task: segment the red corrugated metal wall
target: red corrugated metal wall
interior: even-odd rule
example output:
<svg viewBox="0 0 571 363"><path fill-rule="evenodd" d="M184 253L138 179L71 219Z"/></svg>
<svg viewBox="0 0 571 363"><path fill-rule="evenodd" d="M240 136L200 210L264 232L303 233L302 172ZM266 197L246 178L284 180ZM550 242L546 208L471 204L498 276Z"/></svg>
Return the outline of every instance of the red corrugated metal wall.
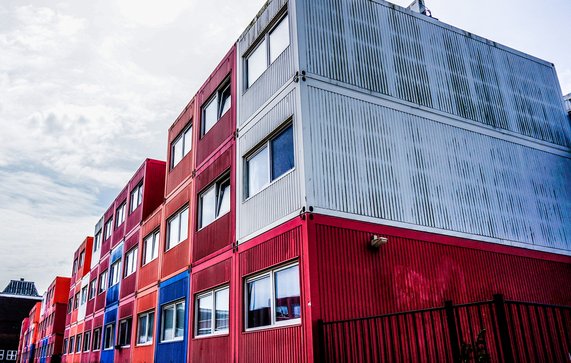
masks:
<svg viewBox="0 0 571 363"><path fill-rule="evenodd" d="M158 320L158 316L159 312L156 308L157 304L157 288L154 287L141 293L141 295L137 297L135 305L136 307L136 316L141 313L146 311L153 310L155 313L154 324L155 322L155 327L153 331L156 332L156 323ZM151 344L147 345L135 345L132 351L132 362L149 363L153 362L154 356L154 350L156 342L159 337L155 336ZM133 324L132 326L135 333L137 330L137 326L138 322L134 316ZM135 334L135 340L136 338L136 333Z"/></svg>
<svg viewBox="0 0 571 363"><path fill-rule="evenodd" d="M164 225L160 226L164 218L163 213L163 207L161 206L147 219L142 224L139 242L139 255L138 259L139 265L137 276L137 291L141 290L144 288L158 283L160 262L159 258L156 258L150 262L142 266L141 267L144 249L143 239L158 228L160 229L159 245L158 250L160 251L164 250L164 244L165 232Z"/></svg>
<svg viewBox="0 0 571 363"><path fill-rule="evenodd" d="M173 195L171 199L166 202L164 209L164 217L165 221L169 219L171 216L185 205L189 205L189 222L188 234L189 238L165 252L163 247L159 251L159 255L161 259L161 266L160 270L161 274L161 279L165 279L177 273L186 269L190 264L190 236L192 235L192 228L194 228L192 210L194 209L189 204L192 202L191 196L193 191L193 185L191 182L187 187ZM165 223L165 230L166 228L166 222Z"/></svg>
<svg viewBox="0 0 571 363"><path fill-rule="evenodd" d="M196 125L194 121L195 117L195 101L193 97L184 110L170 128L168 134L166 175L165 196L169 197L176 189L180 185L188 178L190 177L194 169L194 159L196 140ZM193 133L192 140L193 148L175 167L171 169L171 144L184 128L189 124L193 124Z"/></svg>

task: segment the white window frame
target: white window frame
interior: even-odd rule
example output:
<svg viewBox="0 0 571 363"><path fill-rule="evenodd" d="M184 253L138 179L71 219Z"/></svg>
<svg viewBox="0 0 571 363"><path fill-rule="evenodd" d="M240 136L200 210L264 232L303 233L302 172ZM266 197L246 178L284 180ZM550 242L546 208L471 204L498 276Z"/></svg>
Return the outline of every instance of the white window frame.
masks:
<svg viewBox="0 0 571 363"><path fill-rule="evenodd" d="M85 260L85 250L82 250L79 256L78 267L78 268L83 267Z"/></svg>
<svg viewBox="0 0 571 363"><path fill-rule="evenodd" d="M97 295L98 288L97 283L97 276L96 278L90 281L89 284L89 290L88 301L90 301L96 297Z"/></svg>
<svg viewBox="0 0 571 363"><path fill-rule="evenodd" d="M93 351L97 351L101 350L101 346L102 342L101 341L102 333L102 329L103 328L99 327L93 330L92 348L91 346L91 349ZM97 332L98 334L97 341L95 338L95 333ZM94 346L96 342L97 342L97 346Z"/></svg>
<svg viewBox="0 0 571 363"><path fill-rule="evenodd" d="M254 46L247 53L244 58L244 84L246 90L250 88L279 57L287 48L291 46L291 31L288 12L285 13L277 17L277 20L259 37ZM287 21L288 31L288 37L289 41L288 46L279 53L273 61L271 58L271 47L270 34L285 20ZM264 46L265 57L266 63L265 68L256 79L253 80L252 84L249 84L248 74L249 70L249 66L248 61L251 55L257 51L260 46Z"/></svg>
<svg viewBox="0 0 571 363"><path fill-rule="evenodd" d="M124 223L126 215L126 201L125 201L120 204L120 206L116 209L115 222L115 228L118 228Z"/></svg>
<svg viewBox="0 0 571 363"><path fill-rule="evenodd" d="M299 284L300 292L300 310L301 308L301 297L302 293L301 288L301 274L299 270L299 261L283 265L273 268L271 268L263 272L249 277L244 280L243 290L244 294L244 323L245 331L252 331L268 329L285 326L296 325L301 324L302 317L288 320L277 322L275 318L276 313L275 306L275 274L280 271L296 266L298 267L298 271L300 278ZM271 300L270 307L271 315L271 324L257 327L249 328L247 327L248 311L248 302L247 287L249 282L255 281L269 276L270 278L270 292Z"/></svg>
<svg viewBox="0 0 571 363"><path fill-rule="evenodd" d="M111 217L105 222L104 231L104 236L103 240L106 240L111 237L113 230L113 218Z"/></svg>
<svg viewBox="0 0 571 363"><path fill-rule="evenodd" d="M171 170L175 168L184 158L192 149L193 145L192 134L193 127L191 120L184 128L175 138L171 143L170 147L171 155L171 159L169 164ZM182 156L175 162L176 158L175 157L176 145L180 142L182 143L181 148L182 152ZM187 148L186 142L187 138L185 137L190 134L190 144Z"/></svg>
<svg viewBox="0 0 571 363"><path fill-rule="evenodd" d="M137 259L138 257L138 247L136 246L131 249L125 254L125 258L124 271L123 278L127 277L136 272L136 268L138 263Z"/></svg>
<svg viewBox="0 0 571 363"><path fill-rule="evenodd" d="M103 340L103 350L110 350L114 348L115 334L115 327L113 323L110 323L105 325L104 329ZM107 333L109 327L110 333L110 346L106 346L108 334Z"/></svg>
<svg viewBox="0 0 571 363"><path fill-rule="evenodd" d="M100 249L102 240L102 231L100 231L95 235L94 239L93 248L93 252L97 252Z"/></svg>
<svg viewBox="0 0 571 363"><path fill-rule="evenodd" d="M116 285L120 282L121 278L121 259L118 260L112 263L109 269L109 284L108 288L109 288Z"/></svg>
<svg viewBox="0 0 571 363"><path fill-rule="evenodd" d="M129 214L133 213L142 203L143 184L143 180L136 185L130 193L129 204Z"/></svg>
<svg viewBox="0 0 571 363"><path fill-rule="evenodd" d="M245 196L244 201L248 200L261 192L277 181L281 179L296 169L295 154L295 131L292 120L288 120L283 125L279 127L272 133L265 140L250 151L244 155L244 167L245 173L243 173L245 178L244 187L245 188L244 193ZM283 135L281 134L291 127L292 128L293 140L292 150L294 159L294 163L293 167L274 179L272 179L272 169L273 157L271 144L277 137ZM251 159L252 159L265 149L269 150L268 151L267 169L269 176L269 181L257 190L250 194L249 185L250 170L248 164Z"/></svg>
<svg viewBox="0 0 571 363"><path fill-rule="evenodd" d="M136 342L136 346L141 346L152 345L154 337L155 310L150 310L145 312L141 313L137 316L137 323ZM141 343L139 340L141 327L140 322L140 318L145 318L146 322L144 335L145 341ZM152 336L149 337L148 333L149 329L149 323L151 313L153 316L152 326L151 328Z"/></svg>
<svg viewBox="0 0 571 363"><path fill-rule="evenodd" d="M98 294L98 295L106 291L108 287L108 269L106 269L99 275Z"/></svg>
<svg viewBox="0 0 571 363"><path fill-rule="evenodd" d="M160 240L160 227L146 236L143 240L142 262L142 266L146 265L154 260L158 257L159 244ZM150 241L151 245L151 255L150 260L147 254L148 249L147 246Z"/></svg>
<svg viewBox="0 0 571 363"><path fill-rule="evenodd" d="M217 89L203 105L201 109L201 138L209 132L216 124L232 107L232 94L230 78L226 78L220 85ZM216 119L208 129L206 129L205 119L206 111L207 107L211 105L214 101L216 108ZM229 93L230 107L226 110L221 109L223 105L222 103L223 97L227 90Z"/></svg>
<svg viewBox="0 0 571 363"><path fill-rule="evenodd" d="M0 360L4 360L4 350L0 350Z"/></svg>
<svg viewBox="0 0 571 363"><path fill-rule="evenodd" d="M75 353L80 353L82 348L83 348L82 342L83 334L82 335L81 333L76 335L75 346Z"/></svg>
<svg viewBox="0 0 571 363"><path fill-rule="evenodd" d="M182 336L178 337L174 336L176 331L177 321L177 317L176 310L178 304L183 304L185 312L184 316L186 316L186 300L182 299L169 303L161 305L161 315L160 338L160 342L163 343L173 342L185 340L184 339L186 332L183 331ZM173 324L173 339L164 339L165 329L165 310L170 307L174 307ZM183 325L184 327L184 320Z"/></svg>
<svg viewBox="0 0 571 363"><path fill-rule="evenodd" d="M188 238L189 230L188 231L189 225L189 207L187 204L169 217L166 224L167 230L165 244L165 250L167 251L173 248L178 245L183 241ZM178 237L177 241L170 246L170 235L172 232L170 226L170 222L177 218L179 219L178 224L178 229L177 233ZM187 234L185 238L181 238L182 222L181 217L186 210L187 214L187 217L185 221L186 225L186 234Z"/></svg>
<svg viewBox="0 0 571 363"><path fill-rule="evenodd" d="M89 352L91 347L91 331L89 330L84 332L83 337L82 348L82 352ZM87 344L87 350L86 347L86 342Z"/></svg>
<svg viewBox="0 0 571 363"><path fill-rule="evenodd" d="M9 361L16 361L17 359L17 350L7 350L6 353L6 360Z"/></svg>
<svg viewBox="0 0 571 363"><path fill-rule="evenodd" d="M89 287L87 284L86 286L82 287L81 292L81 297L80 304L81 306L85 304L88 301Z"/></svg>
<svg viewBox="0 0 571 363"><path fill-rule="evenodd" d="M131 343L132 335L132 317L127 317L129 318L122 319L119 321L119 325L117 337L117 345L124 348L125 347L130 347ZM124 325L127 325L127 334L126 338L128 340L125 342L121 342L121 336L122 330ZM127 344L122 344L122 343L126 343Z"/></svg>
<svg viewBox="0 0 571 363"><path fill-rule="evenodd" d="M225 173L224 175L217 180L211 184L200 193L198 199L199 203L198 224L199 228L197 229L200 230L213 223L217 220L231 211L232 203L231 179L229 174ZM214 219L207 224L203 224L203 196L209 192L215 187L215 215ZM224 184L228 184L230 203L230 208L226 211L220 214L221 199L221 189Z"/></svg>
<svg viewBox="0 0 571 363"><path fill-rule="evenodd" d="M75 336L71 336L70 338L69 336L69 343L68 350L68 354L74 354L75 344Z"/></svg>
<svg viewBox="0 0 571 363"><path fill-rule="evenodd" d="M230 290L229 285L225 285L203 292L196 294L195 299L194 329L194 338L201 338L222 335L228 335L229 333L230 317L228 323L228 328L220 330L216 330L216 293L224 290L228 290L228 306L230 306ZM211 312L211 333L198 335L199 313L200 315L199 306L199 300L207 296L211 296L213 306ZM230 308L227 314L230 315Z"/></svg>

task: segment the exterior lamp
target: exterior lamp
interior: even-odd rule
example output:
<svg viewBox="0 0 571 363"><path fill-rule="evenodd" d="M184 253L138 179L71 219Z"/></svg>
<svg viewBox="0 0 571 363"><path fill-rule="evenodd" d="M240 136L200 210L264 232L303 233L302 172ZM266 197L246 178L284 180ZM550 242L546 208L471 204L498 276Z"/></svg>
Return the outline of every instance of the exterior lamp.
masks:
<svg viewBox="0 0 571 363"><path fill-rule="evenodd" d="M370 247L374 249L379 249L381 245L388 243L388 238L379 236L377 235L372 235L370 242Z"/></svg>

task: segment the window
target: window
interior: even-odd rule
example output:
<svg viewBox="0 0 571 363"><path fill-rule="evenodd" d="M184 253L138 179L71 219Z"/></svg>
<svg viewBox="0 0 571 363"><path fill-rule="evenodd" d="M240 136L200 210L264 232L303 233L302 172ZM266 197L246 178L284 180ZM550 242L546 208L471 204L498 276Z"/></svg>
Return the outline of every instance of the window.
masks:
<svg viewBox="0 0 571 363"><path fill-rule="evenodd" d="M69 347L68 354L73 354L75 337L73 335L71 338L70 336L69 343Z"/></svg>
<svg viewBox="0 0 571 363"><path fill-rule="evenodd" d="M137 340L137 344L148 344L152 343L153 338L154 320L154 311L143 313L139 315L138 320Z"/></svg>
<svg viewBox="0 0 571 363"><path fill-rule="evenodd" d="M102 236L101 232L98 232L95 236L93 244L93 252L97 252L100 249L101 245L101 240Z"/></svg>
<svg viewBox="0 0 571 363"><path fill-rule="evenodd" d="M137 263L137 256L138 250L137 246L126 253L125 258L125 266L124 277L126 277L130 275L135 272Z"/></svg>
<svg viewBox="0 0 571 363"><path fill-rule="evenodd" d="M3 360L4 360L4 350L0 350L0 361Z"/></svg>
<svg viewBox="0 0 571 363"><path fill-rule="evenodd" d="M104 233L104 240L106 240L111 236L112 232L112 218L109 218L105 224Z"/></svg>
<svg viewBox="0 0 571 363"><path fill-rule="evenodd" d="M260 77L270 64L274 62L278 57L290 44L288 15L285 15L269 32L265 34L260 42L254 50L246 57L246 70L247 74L246 79L247 83L247 87L249 87Z"/></svg>
<svg viewBox="0 0 571 363"><path fill-rule="evenodd" d="M248 279L246 282L246 290L245 294L246 302L246 329L252 328L298 322L301 316L299 276L299 268L298 263L272 270Z"/></svg>
<svg viewBox="0 0 571 363"><path fill-rule="evenodd" d="M85 250L83 250L80 254L79 259L78 266L81 267L83 266L85 258Z"/></svg>
<svg viewBox="0 0 571 363"><path fill-rule="evenodd" d="M167 241L166 250L167 250L177 245L188 237L188 205L175 214L167 221Z"/></svg>
<svg viewBox="0 0 571 363"><path fill-rule="evenodd" d="M125 346L129 346L130 345L131 335L131 329L132 319L130 318L126 318L128 319L121 320L119 324L119 339L118 344L123 347Z"/></svg>
<svg viewBox="0 0 571 363"><path fill-rule="evenodd" d="M80 297L80 292L77 292L74 297L74 309L77 309L79 305Z"/></svg>
<svg viewBox="0 0 571 363"><path fill-rule="evenodd" d="M185 305L185 301L180 301L167 305L163 306L162 310L161 327L161 341L163 342L167 341L182 340L184 333Z"/></svg>
<svg viewBox="0 0 571 363"><path fill-rule="evenodd" d="M143 183L141 182L131 191L130 196L130 206L129 210L131 214L137 208L142 202Z"/></svg>
<svg viewBox="0 0 571 363"><path fill-rule="evenodd" d="M91 333L90 331L86 331L83 336L83 351L86 352L90 350L90 341Z"/></svg>
<svg viewBox="0 0 571 363"><path fill-rule="evenodd" d="M229 81L225 81L222 85L202 107L202 113L201 136L204 136L231 107L231 89Z"/></svg>
<svg viewBox="0 0 571 363"><path fill-rule="evenodd" d="M290 125L271 138L255 151L246 157L246 168L247 186L246 197L252 196L261 190L270 183L286 173L294 167L293 132L293 126Z"/></svg>
<svg viewBox="0 0 571 363"><path fill-rule="evenodd" d="M12 360L16 360L17 358L17 350L7 350L6 355L6 360L10 361Z"/></svg>
<svg viewBox="0 0 571 363"><path fill-rule="evenodd" d="M158 253L159 237L160 235L158 229L150 234L146 237L143 242L143 266L158 257Z"/></svg>
<svg viewBox="0 0 571 363"><path fill-rule="evenodd" d="M89 295L88 299L91 300L96 296L97 290L97 279L94 279L90 281L89 288Z"/></svg>
<svg viewBox="0 0 571 363"><path fill-rule="evenodd" d="M99 292L100 294L106 290L107 288L107 270L104 270L99 276Z"/></svg>
<svg viewBox="0 0 571 363"><path fill-rule="evenodd" d="M196 299L195 335L197 336L208 335L218 333L223 333L228 332L229 322L229 287L226 286L221 288L209 291L205 293L198 295Z"/></svg>
<svg viewBox="0 0 571 363"><path fill-rule="evenodd" d="M68 301L67 312L69 315L73 309L73 298L71 298Z"/></svg>
<svg viewBox="0 0 571 363"><path fill-rule="evenodd" d="M62 353L65 354L67 353L68 345L68 340L66 337L63 342L63 348Z"/></svg>
<svg viewBox="0 0 571 363"><path fill-rule="evenodd" d="M120 268L121 260L118 260L111 265L110 270L110 281L109 285L110 287L115 285L119 283L121 274L120 273Z"/></svg>
<svg viewBox="0 0 571 363"><path fill-rule="evenodd" d="M84 286L82 289L81 294L81 305L84 305L86 303L88 295L88 286Z"/></svg>
<svg viewBox="0 0 571 363"><path fill-rule="evenodd" d="M101 344L101 328L98 328L93 331L92 352L93 351L100 350Z"/></svg>
<svg viewBox="0 0 571 363"><path fill-rule="evenodd" d="M190 123L174 140L171 145L171 161L170 165L171 169L175 167L190 151L192 148L192 124Z"/></svg>
<svg viewBox="0 0 571 363"><path fill-rule="evenodd" d="M125 218L125 211L126 203L124 202L117 208L116 213L115 219L116 223L115 225L116 229L118 227L124 222Z"/></svg>
<svg viewBox="0 0 571 363"><path fill-rule="evenodd" d="M200 212L199 217L199 228L202 228L208 225L221 216L230 211L230 179L229 175L224 177L207 188L207 190L201 193L199 199L199 208Z"/></svg>
<svg viewBox="0 0 571 363"><path fill-rule="evenodd" d="M81 346L82 348L81 341L82 336L83 335L79 334L76 337L76 341L75 352L77 353L81 352Z"/></svg>
<svg viewBox="0 0 571 363"><path fill-rule="evenodd" d="M78 268L78 259L76 259L78 258L74 259L73 266L73 274L75 274L77 272Z"/></svg>
<svg viewBox="0 0 571 363"><path fill-rule="evenodd" d="M114 336L114 324L109 324L105 326L104 339L104 345L103 349L111 349L113 348Z"/></svg>

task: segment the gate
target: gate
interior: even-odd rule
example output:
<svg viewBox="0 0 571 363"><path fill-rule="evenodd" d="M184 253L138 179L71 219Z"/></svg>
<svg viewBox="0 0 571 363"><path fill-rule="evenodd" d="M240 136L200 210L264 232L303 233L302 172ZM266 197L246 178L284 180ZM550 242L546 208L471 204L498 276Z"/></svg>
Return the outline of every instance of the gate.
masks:
<svg viewBox="0 0 571 363"><path fill-rule="evenodd" d="M571 362L571 343L570 338L571 324L571 307L504 300L503 295L493 295L493 300L473 303L455 305L449 300L441 307L354 319L328 322L318 321L318 341L317 362L479 362Z"/></svg>

